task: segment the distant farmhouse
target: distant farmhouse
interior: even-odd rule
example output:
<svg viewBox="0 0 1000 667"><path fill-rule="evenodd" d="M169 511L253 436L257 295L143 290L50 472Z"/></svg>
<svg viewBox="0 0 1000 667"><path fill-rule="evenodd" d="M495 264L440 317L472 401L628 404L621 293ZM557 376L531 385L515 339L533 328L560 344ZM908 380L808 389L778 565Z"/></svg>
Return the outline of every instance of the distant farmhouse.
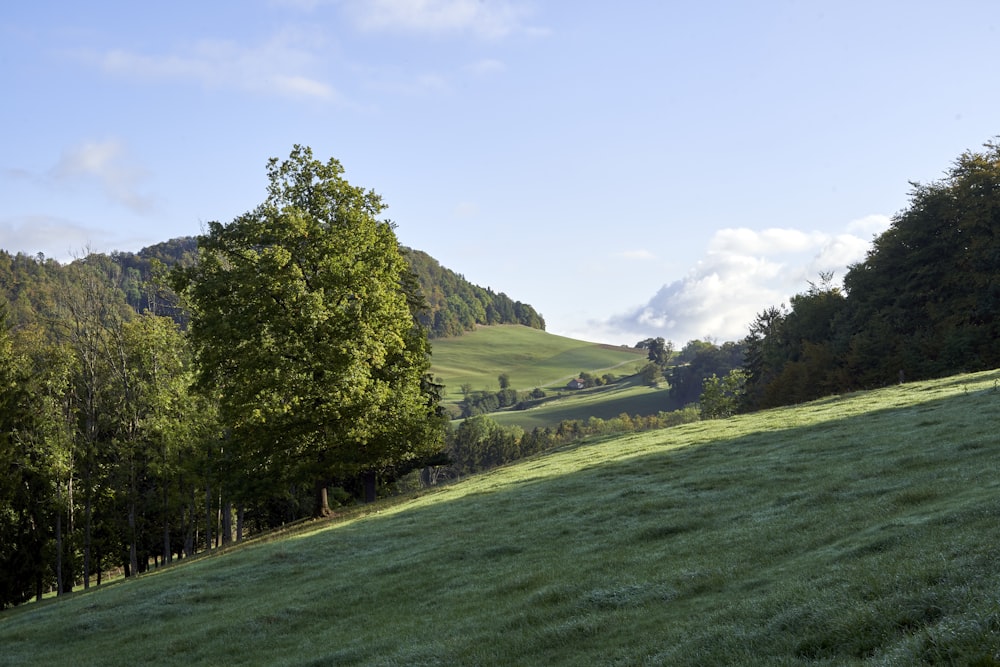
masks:
<svg viewBox="0 0 1000 667"><path fill-rule="evenodd" d="M584 388L585 384L583 380L578 378L574 378L566 386L566 388L575 390Z"/></svg>

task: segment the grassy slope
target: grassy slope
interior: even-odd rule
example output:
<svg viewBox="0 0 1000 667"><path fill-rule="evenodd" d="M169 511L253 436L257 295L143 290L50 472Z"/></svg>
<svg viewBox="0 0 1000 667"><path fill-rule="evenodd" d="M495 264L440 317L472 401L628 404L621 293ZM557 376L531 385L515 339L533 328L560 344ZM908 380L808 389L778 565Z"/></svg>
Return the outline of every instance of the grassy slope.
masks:
<svg viewBox="0 0 1000 667"><path fill-rule="evenodd" d="M630 415L648 415L673 409L666 384L653 389L642 383L635 377L614 384L585 390L568 390L550 400L528 410L508 410L488 414L490 418L503 425L519 425L527 431L537 427L555 426L564 420L576 420L587 421L591 416L606 419L617 417L624 412Z"/></svg>
<svg viewBox="0 0 1000 667"><path fill-rule="evenodd" d="M446 399L457 400L461 398L461 385L468 383L474 390L499 389L498 376L502 373L508 373L513 389L528 390L537 387L564 386L569 379L582 371L599 372L609 371L620 375L632 373L645 362L645 353L640 350L596 344L555 335L539 330L517 325L504 325L479 328L459 337L432 340L432 372L446 383Z"/></svg>
<svg viewBox="0 0 1000 667"><path fill-rule="evenodd" d="M907 385L720 421L585 443L483 475L297 537L247 547L50 604L32 605L0 615L0 664L180 664L553 665L858 664L987 664L1000 655L1000 448L995 425L1000 402L996 372Z"/></svg>

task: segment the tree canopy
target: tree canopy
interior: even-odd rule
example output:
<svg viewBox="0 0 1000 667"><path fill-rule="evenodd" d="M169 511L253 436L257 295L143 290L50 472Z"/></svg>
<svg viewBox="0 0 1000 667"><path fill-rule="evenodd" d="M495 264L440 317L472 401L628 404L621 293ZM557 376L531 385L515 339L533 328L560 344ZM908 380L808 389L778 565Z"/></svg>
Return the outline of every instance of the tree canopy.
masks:
<svg viewBox="0 0 1000 667"><path fill-rule="evenodd" d="M912 183L909 206L894 217L888 229L875 239L865 259L849 268L841 291L828 276L791 300L791 309L767 308L751 326L747 340L747 407L764 407L806 400L839 391L879 386L905 379L921 379L1000 366L1000 274L1000 144L988 142L980 152L968 151L959 156L943 179L928 184Z"/></svg>
<svg viewBox="0 0 1000 667"><path fill-rule="evenodd" d="M287 161L270 160L268 196L262 205L224 225L213 221L199 241L202 256L197 266L178 272L178 286L186 290L192 313L190 334L197 358L202 390L217 394L223 422L230 430L230 448L248 484L294 482L315 484L320 493L332 479L378 471L435 444L434 438L413 442L409 438L434 416L435 405L422 378L428 366L426 340L421 337L403 286L408 270L391 223L379 218L385 207L377 194L349 184L338 161L319 162L309 148L295 147ZM318 512L326 509L322 498L318 497Z"/></svg>

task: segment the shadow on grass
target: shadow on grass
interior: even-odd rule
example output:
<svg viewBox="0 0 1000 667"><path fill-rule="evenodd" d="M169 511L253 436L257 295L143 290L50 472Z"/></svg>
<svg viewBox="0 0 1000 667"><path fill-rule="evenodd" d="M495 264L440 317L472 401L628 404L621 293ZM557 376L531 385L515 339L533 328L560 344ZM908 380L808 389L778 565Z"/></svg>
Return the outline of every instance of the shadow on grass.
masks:
<svg viewBox="0 0 1000 667"><path fill-rule="evenodd" d="M320 664L336 656L337 664L756 664L969 663L1000 652L1000 616L992 593L1000 589L996 549L1000 511L995 476L1000 452L989 419L1000 404L991 392L974 392L832 418L827 404L811 404L822 421L788 426L785 412L584 441L448 486L350 511L330 522L313 522L251 546L115 587L96 595L0 618L1 663L91 661L125 665L139 655L171 656L179 637L189 644L177 664L207 663L220 656L262 664ZM87 622L66 639L60 632L76 618ZM145 617L158 623L153 634L134 630ZM934 409L933 425L915 407Z"/></svg>

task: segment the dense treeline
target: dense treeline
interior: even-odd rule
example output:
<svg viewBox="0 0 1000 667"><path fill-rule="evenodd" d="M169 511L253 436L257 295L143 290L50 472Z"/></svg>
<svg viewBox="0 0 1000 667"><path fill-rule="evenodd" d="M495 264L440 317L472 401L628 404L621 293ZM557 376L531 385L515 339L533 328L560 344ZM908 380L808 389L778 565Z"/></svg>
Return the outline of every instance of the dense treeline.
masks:
<svg viewBox="0 0 1000 667"><path fill-rule="evenodd" d="M735 369L742 368L745 351L742 343L725 342L720 345L708 340L691 340L670 360L671 366L663 372L670 385L669 393L673 404L677 406L685 406L699 402L704 388L704 381L713 376L724 377Z"/></svg>
<svg viewBox="0 0 1000 667"><path fill-rule="evenodd" d="M181 307L179 297L168 285L166 278L168 270L178 267L186 268L195 266L198 262L198 239L194 237L180 237L144 248L137 253L123 252L113 252L110 257L120 268L122 273L121 286L128 304L138 312L169 316L183 326L187 324L187 312Z"/></svg>
<svg viewBox="0 0 1000 667"><path fill-rule="evenodd" d="M44 258L0 253L0 349L2 420L0 428L0 457L5 458L0 491L0 572L3 580L0 607L15 604L48 589L68 591L78 582L89 588L92 579L115 567L130 575L145 569L150 558L167 560L208 545L209 522L197 520L213 510L201 500L216 470L202 460L218 436L211 405L190 392L189 357L180 331L174 320L148 312L139 314L125 303L124 276L119 266L108 256L91 255L65 266Z"/></svg>
<svg viewBox="0 0 1000 667"><path fill-rule="evenodd" d="M1000 366L1000 193L1000 144L986 143L983 151L962 153L942 180L926 184L913 183L909 206L894 217L889 228L875 240L865 260L849 268L842 289L834 285L830 274L824 274L808 291L791 298L790 307L770 307L758 315L746 340L746 408L755 409L797 402L835 393Z"/></svg>
<svg viewBox="0 0 1000 667"><path fill-rule="evenodd" d="M419 250L405 249L410 266L417 278L429 308L419 318L431 337L456 336L473 329L476 325L519 324L533 328L545 330L545 320L529 305L513 300L502 292L496 293L489 288L484 289L467 281L463 276L440 265L434 258Z"/></svg>
<svg viewBox="0 0 1000 667"><path fill-rule="evenodd" d="M380 197L344 182L339 162L316 162L308 149L296 147L288 161L269 163L270 186L266 203L227 224L211 223L203 237L166 242L138 253L91 254L65 265L44 257L0 252L0 609L52 590L63 592L97 583L112 569L129 575L328 509L328 491L341 500L376 494L378 487L441 458L447 421L439 405L440 387L430 379L428 338L417 317L425 305L390 222L379 219Z"/></svg>
<svg viewBox="0 0 1000 667"><path fill-rule="evenodd" d="M444 267L426 252L404 247L403 251L411 270L415 275L426 304L418 319L431 338L461 335L478 325L517 324L544 330L545 320L532 306L512 299L503 292L497 293L469 282L462 275ZM181 237L145 248L136 253L116 252L110 256L122 269L122 287L129 305L139 312L151 311L172 317L182 324L186 324L184 309L179 308L177 296L160 279L166 270L176 266L191 267L198 263L197 241L196 237ZM156 284L157 290L150 292L150 286Z"/></svg>

